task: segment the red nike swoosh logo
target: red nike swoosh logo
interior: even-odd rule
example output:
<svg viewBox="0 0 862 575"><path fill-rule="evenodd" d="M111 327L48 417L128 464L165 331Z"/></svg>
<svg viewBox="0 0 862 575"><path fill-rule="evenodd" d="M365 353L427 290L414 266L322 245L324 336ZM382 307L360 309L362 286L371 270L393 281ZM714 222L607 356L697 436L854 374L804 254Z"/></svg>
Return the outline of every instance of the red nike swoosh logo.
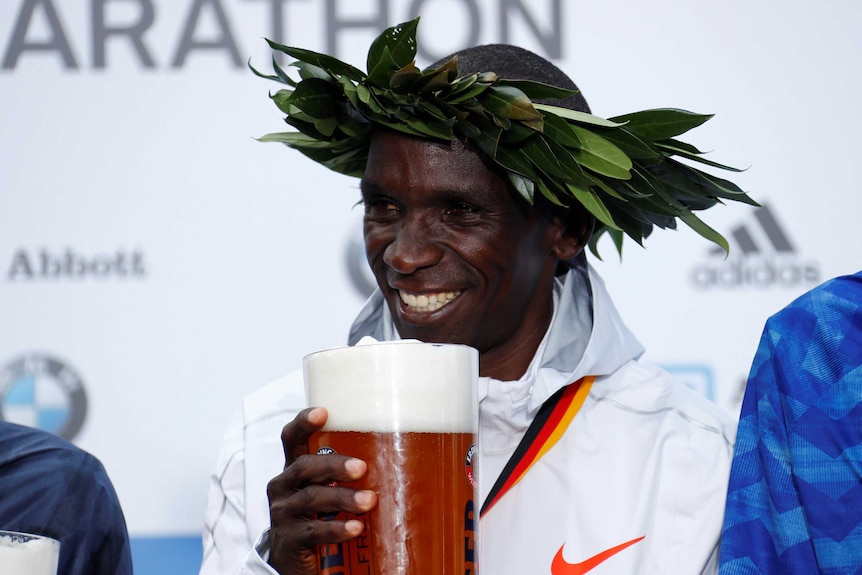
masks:
<svg viewBox="0 0 862 575"><path fill-rule="evenodd" d="M551 571L552 575L582 575L587 573L611 557L630 546L644 539L645 535L606 550L597 554L583 562L574 564L566 562L563 556L563 545L558 551L553 560L551 567Z"/></svg>

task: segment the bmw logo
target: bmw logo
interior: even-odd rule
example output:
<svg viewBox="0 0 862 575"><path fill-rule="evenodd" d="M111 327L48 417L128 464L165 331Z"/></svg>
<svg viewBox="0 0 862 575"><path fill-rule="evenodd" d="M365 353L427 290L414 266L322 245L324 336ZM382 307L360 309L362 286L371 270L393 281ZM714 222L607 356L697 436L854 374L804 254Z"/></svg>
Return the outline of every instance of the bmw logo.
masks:
<svg viewBox="0 0 862 575"><path fill-rule="evenodd" d="M66 363L50 355L42 353L31 353L15 359L4 366L0 372L0 419L11 422L48 431L68 440L72 440L82 428L87 413L87 399L82 380L74 369Z"/></svg>

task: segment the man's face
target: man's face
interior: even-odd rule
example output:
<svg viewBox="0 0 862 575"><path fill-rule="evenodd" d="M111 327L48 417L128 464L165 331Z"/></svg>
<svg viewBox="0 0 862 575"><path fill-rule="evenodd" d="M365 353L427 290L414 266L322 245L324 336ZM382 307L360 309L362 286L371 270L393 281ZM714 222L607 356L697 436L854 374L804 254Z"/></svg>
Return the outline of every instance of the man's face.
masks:
<svg viewBox="0 0 862 575"><path fill-rule="evenodd" d="M367 257L401 337L431 342L467 344L479 349L481 373L502 379L516 379L523 374L543 336L552 315L552 284L556 263L555 246L563 234L562 225L541 217L537 210L515 200L504 180L486 167L475 152L465 149L460 142L446 145L379 130L373 138L365 174L361 184L365 210L364 231Z"/></svg>

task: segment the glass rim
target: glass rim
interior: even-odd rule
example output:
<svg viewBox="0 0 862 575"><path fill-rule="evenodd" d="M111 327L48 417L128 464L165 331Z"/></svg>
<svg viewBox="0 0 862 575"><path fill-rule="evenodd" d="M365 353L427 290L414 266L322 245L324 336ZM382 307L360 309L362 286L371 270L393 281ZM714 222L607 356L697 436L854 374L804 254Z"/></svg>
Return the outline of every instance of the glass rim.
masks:
<svg viewBox="0 0 862 575"><path fill-rule="evenodd" d="M57 545L61 544L59 540L53 537L36 533L25 532L5 529L0 529L0 538L7 537L20 539L24 542L32 540L45 540L56 543Z"/></svg>

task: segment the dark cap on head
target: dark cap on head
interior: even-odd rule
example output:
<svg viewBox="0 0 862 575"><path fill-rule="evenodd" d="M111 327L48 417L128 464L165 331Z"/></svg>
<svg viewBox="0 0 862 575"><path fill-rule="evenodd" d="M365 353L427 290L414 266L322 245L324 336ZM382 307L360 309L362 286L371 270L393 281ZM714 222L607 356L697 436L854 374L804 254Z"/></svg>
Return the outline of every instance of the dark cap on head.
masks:
<svg viewBox="0 0 862 575"><path fill-rule="evenodd" d="M471 74L492 71L502 78L536 81L572 90L579 90L575 83L555 65L541 56L521 47L504 44L487 44L464 49L434 63L431 67L436 68L448 61L454 56L458 56L458 75L463 76ZM563 107L591 114L589 106L582 94L579 92L562 100L537 100L535 102Z"/></svg>

